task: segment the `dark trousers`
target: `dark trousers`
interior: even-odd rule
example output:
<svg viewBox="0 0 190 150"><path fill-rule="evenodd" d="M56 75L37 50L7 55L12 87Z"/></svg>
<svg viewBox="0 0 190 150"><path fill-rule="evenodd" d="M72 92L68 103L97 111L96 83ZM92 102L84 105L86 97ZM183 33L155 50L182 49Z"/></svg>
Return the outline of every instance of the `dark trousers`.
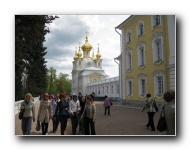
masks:
<svg viewBox="0 0 190 150"><path fill-rule="evenodd" d="M85 133L84 132L83 119L81 121L81 118L82 114L80 112L78 117L79 119L79 132Z"/></svg>
<svg viewBox="0 0 190 150"><path fill-rule="evenodd" d="M59 117L55 117L55 115L54 115L52 120L53 122L53 131L56 131L59 124ZM54 118L55 118L55 119L54 120Z"/></svg>
<svg viewBox="0 0 190 150"><path fill-rule="evenodd" d="M64 132L67 126L67 122L68 116L66 115L60 115L59 118L61 125L60 129L61 127L61 135L64 135Z"/></svg>
<svg viewBox="0 0 190 150"><path fill-rule="evenodd" d="M45 123L45 120L42 124L41 122L42 130L42 135L45 135L48 131L48 127L49 123Z"/></svg>
<svg viewBox="0 0 190 150"><path fill-rule="evenodd" d="M155 130L154 121L153 119L155 112L148 112L148 122L146 126L148 127L151 126L151 129L154 130Z"/></svg>
<svg viewBox="0 0 190 150"><path fill-rule="evenodd" d="M110 115L110 106L106 107L105 106L105 110L104 115L106 115L108 109L108 115Z"/></svg>
<svg viewBox="0 0 190 150"><path fill-rule="evenodd" d="M23 117L22 122L22 129L23 135L30 135L32 122L32 117Z"/></svg>
<svg viewBox="0 0 190 150"><path fill-rule="evenodd" d="M72 132L74 136L76 134L76 130L79 122L79 118L77 113L74 112L74 116L71 115L72 128Z"/></svg>
<svg viewBox="0 0 190 150"><path fill-rule="evenodd" d="M95 129L95 125L93 121L94 120L87 117L86 117L84 118L83 118L85 133L85 135L96 135ZM91 133L90 131L91 129Z"/></svg>

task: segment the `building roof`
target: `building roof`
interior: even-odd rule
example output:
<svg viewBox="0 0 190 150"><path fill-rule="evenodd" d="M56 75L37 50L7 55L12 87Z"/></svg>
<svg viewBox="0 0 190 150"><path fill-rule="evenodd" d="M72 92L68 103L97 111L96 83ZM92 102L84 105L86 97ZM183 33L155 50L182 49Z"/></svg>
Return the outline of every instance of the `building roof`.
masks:
<svg viewBox="0 0 190 150"><path fill-rule="evenodd" d="M124 21L116 27L114 28L117 28L121 30L123 27L124 26L136 17L136 15L132 15L129 17Z"/></svg>

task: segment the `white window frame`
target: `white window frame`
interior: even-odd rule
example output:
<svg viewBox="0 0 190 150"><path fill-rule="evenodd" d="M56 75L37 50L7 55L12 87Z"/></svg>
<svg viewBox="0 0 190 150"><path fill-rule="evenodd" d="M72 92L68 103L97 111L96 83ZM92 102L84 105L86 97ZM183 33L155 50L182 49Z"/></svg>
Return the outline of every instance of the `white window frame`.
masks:
<svg viewBox="0 0 190 150"><path fill-rule="evenodd" d="M92 83L94 83L98 82L98 79L96 77L92 79Z"/></svg>
<svg viewBox="0 0 190 150"><path fill-rule="evenodd" d="M140 36L145 34L144 27L144 22L143 21L139 21L138 25L136 26L137 38ZM141 32L142 29L142 34ZM142 28L141 29L141 27L142 27Z"/></svg>
<svg viewBox="0 0 190 150"><path fill-rule="evenodd" d="M143 69L146 65L146 51L145 42L140 41L140 42L137 43L137 49L138 63L138 68ZM143 61L142 59L142 53L143 54ZM142 65L142 60L144 63Z"/></svg>
<svg viewBox="0 0 190 150"><path fill-rule="evenodd" d="M128 43L132 42L132 34L131 30L128 30L126 34L126 42Z"/></svg>
<svg viewBox="0 0 190 150"><path fill-rule="evenodd" d="M154 93L157 98L161 99L163 96L165 89L165 76L164 71L160 70L156 70L153 74L154 74ZM160 84L158 80L160 77L162 79L162 83ZM160 91L161 88L161 93Z"/></svg>
<svg viewBox="0 0 190 150"><path fill-rule="evenodd" d="M164 55L163 50L164 52L163 47L163 36L162 32L157 33L156 31L153 35L152 40L153 55L153 63L158 65L164 61ZM160 49L160 53L159 51L160 56L158 56L158 48L157 43L160 43L160 47L159 47ZM161 59L158 59L159 58Z"/></svg>
<svg viewBox="0 0 190 150"><path fill-rule="evenodd" d="M132 69L132 51L129 47L126 52L126 70L130 72Z"/></svg>
<svg viewBox="0 0 190 150"><path fill-rule="evenodd" d="M117 94L119 94L119 88L120 88L118 84L117 85Z"/></svg>
<svg viewBox="0 0 190 150"><path fill-rule="evenodd" d="M126 82L127 86L126 84L127 90L127 95L129 98L133 96L133 81L132 77L128 76L130 77L127 77ZM131 88L130 86L131 84Z"/></svg>
<svg viewBox="0 0 190 150"><path fill-rule="evenodd" d="M154 28L162 26L162 15L156 15L152 15L151 17L152 29L154 29ZM159 18L160 23L158 24L156 24L156 17L158 16Z"/></svg>
<svg viewBox="0 0 190 150"><path fill-rule="evenodd" d="M139 96L139 97L144 98L146 97L147 91L147 76L146 75L141 73L140 75L139 73L138 79L138 83L139 87L138 85L139 89L139 94L138 92ZM142 88L143 84L142 86L142 81L144 81L144 93L143 90L143 86Z"/></svg>

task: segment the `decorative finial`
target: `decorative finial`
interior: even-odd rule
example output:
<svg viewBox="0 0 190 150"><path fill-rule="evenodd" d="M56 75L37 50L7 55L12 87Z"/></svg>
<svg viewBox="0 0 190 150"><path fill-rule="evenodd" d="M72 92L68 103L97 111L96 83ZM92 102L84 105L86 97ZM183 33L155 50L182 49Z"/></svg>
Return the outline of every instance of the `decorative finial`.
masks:
<svg viewBox="0 0 190 150"><path fill-rule="evenodd" d="M86 37L87 37L89 33L86 31L85 34L86 32Z"/></svg>

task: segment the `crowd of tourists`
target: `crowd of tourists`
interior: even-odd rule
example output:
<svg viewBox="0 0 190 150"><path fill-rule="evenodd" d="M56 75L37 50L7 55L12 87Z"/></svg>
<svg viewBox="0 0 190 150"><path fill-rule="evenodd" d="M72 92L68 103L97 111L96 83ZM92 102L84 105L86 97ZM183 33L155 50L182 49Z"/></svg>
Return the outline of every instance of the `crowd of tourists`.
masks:
<svg viewBox="0 0 190 150"><path fill-rule="evenodd" d="M96 106L94 102L94 95L92 94L84 96L80 93L79 92L78 97L75 93L71 95L67 95L66 93L57 93L55 94L45 93L40 96L40 105L38 111L37 116L35 116L35 106L32 100L32 96L29 92L25 96L25 100L21 103L20 112L23 111L23 115L21 123L22 123L22 129L23 135L30 135L31 128L32 124L32 119L34 123L37 118L38 125L40 126L40 130L42 131L42 135L48 135L48 129L50 121L52 120L53 126L53 133L56 133L59 125L60 124L61 133L59 134L64 135L67 125L68 119L71 119L72 129L72 135L76 135L77 131L77 127L80 129L78 130L81 134L88 135L96 135L95 127L96 113Z"/></svg>
<svg viewBox="0 0 190 150"><path fill-rule="evenodd" d="M96 135L95 125L96 115L96 106L94 102L94 95L92 94L84 96L79 92L78 97L75 93L71 95L67 95L66 93L58 93L54 94L45 93L40 96L40 105L38 111L37 116L35 116L35 107L31 93L27 93L24 100L21 104L20 110L19 117L21 119L21 124L23 135L30 135L32 122L38 121L37 122L36 130L41 130L43 135L47 135L48 133L49 122L52 120L53 126L53 133L57 132L58 125L60 124L61 133L59 134L64 135L67 127L68 118L71 120L72 128L72 134L75 135L79 132L83 135ZM175 135L176 130L175 129L175 91L168 91L164 93L163 97L166 102L162 110L165 115L166 124L167 124L166 130L166 134L171 135ZM141 111L147 110L148 117L148 121L146 125L147 128L151 128L152 131L155 131L154 118L153 120L155 114L158 110L156 102L154 98L152 98L150 93L146 95L147 99L145 105ZM104 114L110 116L110 108L112 105L112 101L105 95L103 104L105 109ZM22 111L22 117L20 117ZM78 132L77 130L78 127Z"/></svg>

